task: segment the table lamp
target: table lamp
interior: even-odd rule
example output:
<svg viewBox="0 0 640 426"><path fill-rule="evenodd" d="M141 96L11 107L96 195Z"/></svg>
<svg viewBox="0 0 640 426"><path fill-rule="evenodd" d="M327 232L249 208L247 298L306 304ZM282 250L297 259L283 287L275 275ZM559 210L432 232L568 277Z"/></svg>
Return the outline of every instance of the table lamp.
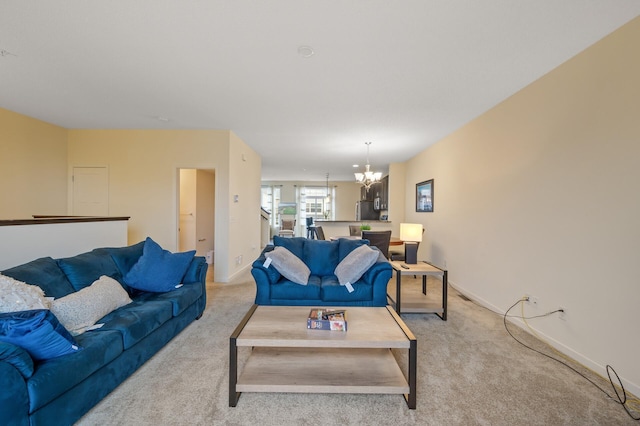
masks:
<svg viewBox="0 0 640 426"><path fill-rule="evenodd" d="M423 224L400 223L400 238L405 244L405 263L410 264L417 264L417 253L419 242L422 242Z"/></svg>

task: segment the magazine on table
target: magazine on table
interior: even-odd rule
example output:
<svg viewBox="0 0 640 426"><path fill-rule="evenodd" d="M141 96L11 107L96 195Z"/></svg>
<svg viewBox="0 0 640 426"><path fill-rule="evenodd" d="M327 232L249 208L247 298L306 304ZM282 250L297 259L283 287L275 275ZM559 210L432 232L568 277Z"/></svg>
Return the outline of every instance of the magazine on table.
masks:
<svg viewBox="0 0 640 426"><path fill-rule="evenodd" d="M307 322L307 328L312 329L336 331L347 331L347 317L345 309L315 308L310 310Z"/></svg>

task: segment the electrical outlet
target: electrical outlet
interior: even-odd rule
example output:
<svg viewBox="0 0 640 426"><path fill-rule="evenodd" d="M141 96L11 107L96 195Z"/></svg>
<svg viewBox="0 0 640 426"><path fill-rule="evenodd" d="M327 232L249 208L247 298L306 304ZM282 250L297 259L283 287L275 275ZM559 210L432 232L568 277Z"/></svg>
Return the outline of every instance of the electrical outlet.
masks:
<svg viewBox="0 0 640 426"><path fill-rule="evenodd" d="M524 296L528 298L527 302L529 305L536 306L538 305L539 301L537 296L528 295Z"/></svg>
<svg viewBox="0 0 640 426"><path fill-rule="evenodd" d="M564 321L566 321L567 320L566 315L566 308L562 307L561 307L558 309L562 311L560 312L559 313L559 318Z"/></svg>

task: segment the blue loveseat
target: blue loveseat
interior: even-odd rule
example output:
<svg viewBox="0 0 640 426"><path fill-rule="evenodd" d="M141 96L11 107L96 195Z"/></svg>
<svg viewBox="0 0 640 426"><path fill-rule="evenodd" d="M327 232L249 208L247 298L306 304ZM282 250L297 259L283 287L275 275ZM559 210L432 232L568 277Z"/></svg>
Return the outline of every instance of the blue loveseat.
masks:
<svg viewBox="0 0 640 426"><path fill-rule="evenodd" d="M143 254L144 242L132 246L117 248L101 248L73 257L62 259L42 258L2 271L2 275L30 284L39 286L47 296L61 298L83 289L102 276L111 277L120 283L130 297L131 302L113 311L97 321L104 325L98 329L85 332L74 337L79 348L77 352L41 361L35 360L21 347L0 340L0 425L71 425L128 377L190 323L202 315L206 302L205 280L207 267L204 257L191 257L180 287L168 292L148 292L129 288L123 279Z"/></svg>
<svg viewBox="0 0 640 426"><path fill-rule="evenodd" d="M368 240L341 239L334 241L315 240L300 237L288 238L274 236L274 245L265 248L258 259L253 262L251 272L256 283L256 294L255 303L259 305L335 306L387 306L387 286L392 274L392 267L383 254L379 252L375 263L356 281L352 283L353 291L349 292L346 286L340 284L335 274L336 267L353 251L361 245L368 245ZM301 260L310 270L311 274L305 286L286 278L272 265L265 265L267 254L277 247L284 247Z"/></svg>

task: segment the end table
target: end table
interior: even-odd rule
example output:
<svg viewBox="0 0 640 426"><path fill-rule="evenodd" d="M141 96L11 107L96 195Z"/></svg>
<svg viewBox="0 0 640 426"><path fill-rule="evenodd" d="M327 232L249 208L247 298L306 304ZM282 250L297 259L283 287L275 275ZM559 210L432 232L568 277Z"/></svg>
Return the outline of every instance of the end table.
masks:
<svg viewBox="0 0 640 426"><path fill-rule="evenodd" d="M396 273L396 292L395 301L390 293L386 295L391 301L396 310L397 314L406 313L432 313L438 315L442 320L447 321L447 303L448 271L421 260L416 264L408 264L403 261L390 261L392 267ZM422 276L422 291L425 300L411 303L406 303L403 307L401 291L402 276L405 275ZM442 276L442 302L441 307L426 304L427 285L427 275Z"/></svg>

